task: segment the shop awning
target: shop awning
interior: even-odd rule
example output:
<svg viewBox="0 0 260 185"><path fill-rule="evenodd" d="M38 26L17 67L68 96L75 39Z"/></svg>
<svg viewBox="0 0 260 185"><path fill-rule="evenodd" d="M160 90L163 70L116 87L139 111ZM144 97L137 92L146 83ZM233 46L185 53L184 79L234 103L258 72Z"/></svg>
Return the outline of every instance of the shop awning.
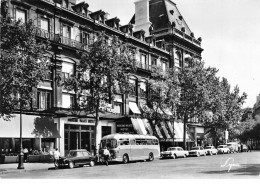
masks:
<svg viewBox="0 0 260 185"><path fill-rule="evenodd" d="M141 113L136 103L134 102L129 102L129 107L133 113L137 114L141 114Z"/></svg>
<svg viewBox="0 0 260 185"><path fill-rule="evenodd" d="M163 139L162 133L161 132L158 126L156 125L155 124L155 129L159 138L162 139Z"/></svg>
<svg viewBox="0 0 260 185"><path fill-rule="evenodd" d="M174 130L175 136L174 141L179 142L183 142L184 129L184 125L185 124L181 123L174 122ZM186 141L190 142L192 141L191 138L192 138L188 132L186 130Z"/></svg>
<svg viewBox="0 0 260 185"><path fill-rule="evenodd" d="M149 135L153 135L153 131L151 126L148 120L146 119L142 119L142 120L147 131Z"/></svg>
<svg viewBox="0 0 260 185"><path fill-rule="evenodd" d="M167 121L166 125L167 123L169 133L171 133L172 137L174 135L173 130L172 123L170 121Z"/></svg>
<svg viewBox="0 0 260 185"><path fill-rule="evenodd" d="M59 138L61 137L54 122L52 117L44 116L22 115L22 137L25 138ZM19 138L20 136L20 115L16 115L9 121L5 121L2 119L0 119L0 137L5 138Z"/></svg>
<svg viewBox="0 0 260 185"><path fill-rule="evenodd" d="M146 135L147 133L143 123L141 119L140 118L134 119L136 118L131 118L131 121L135 130L137 134Z"/></svg>
<svg viewBox="0 0 260 185"><path fill-rule="evenodd" d="M165 140L170 139L171 139L171 137L168 132L164 123L165 122L161 122L161 129L165 136L164 139L167 139Z"/></svg>

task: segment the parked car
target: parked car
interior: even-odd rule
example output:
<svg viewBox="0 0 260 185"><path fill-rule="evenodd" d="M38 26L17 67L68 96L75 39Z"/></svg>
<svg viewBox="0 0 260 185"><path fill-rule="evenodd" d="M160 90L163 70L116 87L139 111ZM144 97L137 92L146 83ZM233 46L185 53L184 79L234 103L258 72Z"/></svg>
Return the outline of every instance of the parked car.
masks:
<svg viewBox="0 0 260 185"><path fill-rule="evenodd" d="M184 158L188 156L189 154L189 152L180 147L170 147L166 150L168 151L165 151L161 152L161 158L172 158L174 159L180 157L184 157Z"/></svg>
<svg viewBox="0 0 260 185"><path fill-rule="evenodd" d="M230 149L230 153L233 153L237 152L238 154L239 150L239 144L236 142L230 142L228 143L227 144L228 148Z"/></svg>
<svg viewBox="0 0 260 185"><path fill-rule="evenodd" d="M91 167L95 165L95 158L91 153L84 149L81 149L77 150L70 150L67 156L65 157L61 157L58 162L58 166L61 167L68 166L70 168L74 168L74 166L80 166L87 165L91 166Z"/></svg>
<svg viewBox="0 0 260 185"><path fill-rule="evenodd" d="M241 152L248 152L249 150L247 145L243 144L241 144Z"/></svg>
<svg viewBox="0 0 260 185"><path fill-rule="evenodd" d="M213 146L206 146L206 148L205 149L207 154L209 155L213 155L213 154L217 155L218 154L218 150Z"/></svg>
<svg viewBox="0 0 260 185"><path fill-rule="evenodd" d="M189 156L197 156L198 157L202 155L206 156L206 150L203 150L205 149L201 146L196 146L198 147L192 147L190 151L189 152Z"/></svg>
<svg viewBox="0 0 260 185"><path fill-rule="evenodd" d="M225 152L226 154L230 153L230 150L227 145L220 145L217 147L218 153L224 154Z"/></svg>

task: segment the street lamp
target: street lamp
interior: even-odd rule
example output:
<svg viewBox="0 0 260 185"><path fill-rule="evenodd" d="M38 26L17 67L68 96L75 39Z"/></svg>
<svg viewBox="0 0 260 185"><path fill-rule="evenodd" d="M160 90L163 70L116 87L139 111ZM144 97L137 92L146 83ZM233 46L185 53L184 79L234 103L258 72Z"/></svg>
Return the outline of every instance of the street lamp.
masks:
<svg viewBox="0 0 260 185"><path fill-rule="evenodd" d="M17 169L24 169L24 155L22 149L23 151L22 138L22 107L21 103L22 104L20 100L20 152L18 156L18 165Z"/></svg>

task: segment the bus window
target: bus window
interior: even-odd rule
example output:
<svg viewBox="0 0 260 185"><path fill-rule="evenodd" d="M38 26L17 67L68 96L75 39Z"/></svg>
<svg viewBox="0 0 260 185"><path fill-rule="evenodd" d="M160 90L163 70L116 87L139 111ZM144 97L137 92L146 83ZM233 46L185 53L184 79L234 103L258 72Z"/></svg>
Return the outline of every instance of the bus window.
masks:
<svg viewBox="0 0 260 185"><path fill-rule="evenodd" d="M153 141L151 139L147 139L147 145L153 145Z"/></svg>
<svg viewBox="0 0 260 185"><path fill-rule="evenodd" d="M101 140L101 148L107 147L111 149L114 148L118 147L117 146L117 140L113 139L109 139L105 140Z"/></svg>
<svg viewBox="0 0 260 185"><path fill-rule="evenodd" d="M144 139L136 139L136 145L147 145L147 141Z"/></svg>
<svg viewBox="0 0 260 185"><path fill-rule="evenodd" d="M124 140L120 139L118 142L118 145L129 145L129 143L130 145L129 140Z"/></svg>

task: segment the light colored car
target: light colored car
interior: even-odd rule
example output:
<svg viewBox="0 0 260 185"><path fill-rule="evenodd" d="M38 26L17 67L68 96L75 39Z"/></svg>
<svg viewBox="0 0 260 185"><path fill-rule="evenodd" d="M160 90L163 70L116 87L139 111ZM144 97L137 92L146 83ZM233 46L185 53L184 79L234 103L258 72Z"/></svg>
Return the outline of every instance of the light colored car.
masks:
<svg viewBox="0 0 260 185"><path fill-rule="evenodd" d="M189 156L197 156L198 157L202 155L206 156L206 150L203 150L205 149L201 146L195 146L197 147L192 147L190 151L189 152Z"/></svg>
<svg viewBox="0 0 260 185"><path fill-rule="evenodd" d="M236 142L230 142L228 143L227 144L228 148L230 149L230 153L234 153L237 152L238 154L240 145Z"/></svg>
<svg viewBox="0 0 260 185"><path fill-rule="evenodd" d="M170 147L166 150L168 151L165 151L161 152L161 158L172 158L174 159L180 157L184 157L184 158L188 156L189 155L188 151L184 150L182 149L184 148L178 147Z"/></svg>
<svg viewBox="0 0 260 185"><path fill-rule="evenodd" d="M225 152L226 154L230 153L230 150L228 146L226 145L220 145L217 147L218 153L224 154Z"/></svg>
<svg viewBox="0 0 260 185"><path fill-rule="evenodd" d="M206 146L205 149L207 154L209 155L213 155L213 154L217 155L218 154L218 150L213 146Z"/></svg>

